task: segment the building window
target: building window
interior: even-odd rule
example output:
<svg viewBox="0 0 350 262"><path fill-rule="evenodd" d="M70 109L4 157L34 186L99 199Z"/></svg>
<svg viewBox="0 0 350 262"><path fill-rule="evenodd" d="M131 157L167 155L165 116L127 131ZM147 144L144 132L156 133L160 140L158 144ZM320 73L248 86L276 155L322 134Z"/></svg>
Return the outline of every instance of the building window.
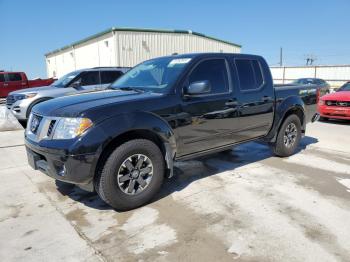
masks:
<svg viewBox="0 0 350 262"><path fill-rule="evenodd" d="M109 46L109 42L108 41L104 41L106 47L108 47Z"/></svg>

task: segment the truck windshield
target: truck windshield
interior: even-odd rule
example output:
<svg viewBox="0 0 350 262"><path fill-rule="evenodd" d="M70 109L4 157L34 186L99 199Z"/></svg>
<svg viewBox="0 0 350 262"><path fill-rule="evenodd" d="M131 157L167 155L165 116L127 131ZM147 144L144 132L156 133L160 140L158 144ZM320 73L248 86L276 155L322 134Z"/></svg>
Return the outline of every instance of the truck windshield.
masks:
<svg viewBox="0 0 350 262"><path fill-rule="evenodd" d="M77 76L81 73L80 69L79 71L74 71L63 76L57 80L52 84L52 86L57 87L65 87Z"/></svg>
<svg viewBox="0 0 350 262"><path fill-rule="evenodd" d="M129 71L110 86L113 89L134 88L138 90L149 91L163 93L169 89L170 87L176 80L185 67L190 62L191 58L184 58L165 57L161 58L158 58L146 61L138 65Z"/></svg>
<svg viewBox="0 0 350 262"><path fill-rule="evenodd" d="M345 84L337 90L337 92L342 91L350 91L350 82Z"/></svg>

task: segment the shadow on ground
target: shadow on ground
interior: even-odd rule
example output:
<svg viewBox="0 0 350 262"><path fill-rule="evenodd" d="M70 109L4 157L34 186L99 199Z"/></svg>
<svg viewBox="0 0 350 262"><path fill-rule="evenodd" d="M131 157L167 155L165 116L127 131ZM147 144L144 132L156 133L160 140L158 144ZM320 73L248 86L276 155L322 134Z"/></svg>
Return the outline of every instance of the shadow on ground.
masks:
<svg viewBox="0 0 350 262"><path fill-rule="evenodd" d="M268 145L257 142L251 142L237 146L230 150L199 158L192 160L181 162L175 162L174 177L165 180L161 190L151 202L156 202L161 199L168 196L174 192L181 191L193 182L219 173L231 170L263 160L274 156ZM75 201L78 201L89 207L101 210L112 209L100 199L97 194L85 191L71 184L58 181L56 181L57 190L63 195L68 197ZM319 141L313 137L305 136L302 140L297 153L305 149L310 145L315 144Z"/></svg>
<svg viewBox="0 0 350 262"><path fill-rule="evenodd" d="M326 120L319 120L319 122L331 124L340 125L350 125L350 120L334 119L330 119Z"/></svg>

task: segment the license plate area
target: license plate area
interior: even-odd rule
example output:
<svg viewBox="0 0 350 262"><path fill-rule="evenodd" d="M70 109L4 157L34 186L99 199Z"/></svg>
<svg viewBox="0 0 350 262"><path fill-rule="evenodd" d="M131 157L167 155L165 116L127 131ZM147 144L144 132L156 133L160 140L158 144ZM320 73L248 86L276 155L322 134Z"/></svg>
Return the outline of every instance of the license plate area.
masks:
<svg viewBox="0 0 350 262"><path fill-rule="evenodd" d="M42 159L40 155L28 149L27 150L27 154L28 164L35 170L37 170L38 169L37 164L38 161Z"/></svg>

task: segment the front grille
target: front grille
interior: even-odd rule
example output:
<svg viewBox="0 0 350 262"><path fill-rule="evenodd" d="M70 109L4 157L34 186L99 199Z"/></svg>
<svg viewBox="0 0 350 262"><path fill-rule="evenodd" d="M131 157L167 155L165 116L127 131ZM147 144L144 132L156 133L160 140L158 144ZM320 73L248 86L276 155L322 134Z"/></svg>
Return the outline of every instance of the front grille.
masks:
<svg viewBox="0 0 350 262"><path fill-rule="evenodd" d="M15 97L13 95L9 95L6 100L6 104L10 106L15 102L16 102Z"/></svg>
<svg viewBox="0 0 350 262"><path fill-rule="evenodd" d="M47 137L51 137L49 136L51 135L56 122L56 120L52 120L49 125L47 133Z"/></svg>
<svg viewBox="0 0 350 262"><path fill-rule="evenodd" d="M335 101L329 100L324 103L328 106L346 107L350 107L350 102L346 101Z"/></svg>

